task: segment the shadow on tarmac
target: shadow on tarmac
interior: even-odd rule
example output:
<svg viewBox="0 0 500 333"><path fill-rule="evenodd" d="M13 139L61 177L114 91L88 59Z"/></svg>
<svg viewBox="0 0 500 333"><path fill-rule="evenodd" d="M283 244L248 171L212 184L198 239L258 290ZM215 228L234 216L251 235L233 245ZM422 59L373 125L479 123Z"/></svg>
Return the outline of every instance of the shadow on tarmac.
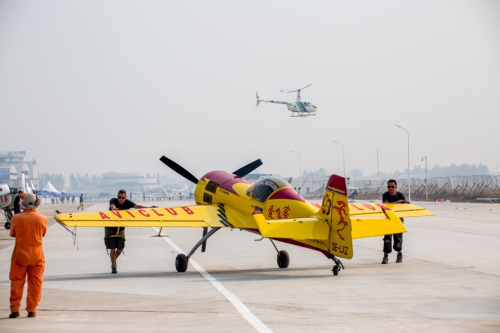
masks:
<svg viewBox="0 0 500 333"><path fill-rule="evenodd" d="M219 281L267 281L288 279L297 280L301 279L328 278L332 278L332 274L328 268L323 266L319 266L313 267L310 266L306 267L288 268L285 270L278 268L249 269L237 270L220 270L207 272ZM174 272L128 272L115 274L107 273L83 274L44 277L45 282L83 281L116 279L155 278L163 277L168 278L187 276L185 277L202 276L196 271L190 271L182 273ZM305 275L295 275L285 274L288 272L293 272L310 271L315 269L325 271L325 274L321 274L313 275L309 274ZM9 284L11 280L2 280L0 284Z"/></svg>

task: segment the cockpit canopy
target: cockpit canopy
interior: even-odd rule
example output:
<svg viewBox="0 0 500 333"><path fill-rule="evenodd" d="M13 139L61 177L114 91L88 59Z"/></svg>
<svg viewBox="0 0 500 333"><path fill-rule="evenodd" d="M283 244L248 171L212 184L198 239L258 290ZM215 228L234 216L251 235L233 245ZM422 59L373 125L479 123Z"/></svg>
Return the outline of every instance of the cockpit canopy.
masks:
<svg viewBox="0 0 500 333"><path fill-rule="evenodd" d="M269 177L260 180L247 189L246 194L250 197L260 202L265 202L270 195L279 188L290 187L289 183L284 180L280 178L274 177Z"/></svg>

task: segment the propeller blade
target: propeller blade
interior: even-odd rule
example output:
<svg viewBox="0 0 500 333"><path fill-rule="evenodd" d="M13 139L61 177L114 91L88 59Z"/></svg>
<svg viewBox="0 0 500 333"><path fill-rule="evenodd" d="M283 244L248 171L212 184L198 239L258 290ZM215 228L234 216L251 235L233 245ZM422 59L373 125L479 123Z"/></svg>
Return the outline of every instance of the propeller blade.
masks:
<svg viewBox="0 0 500 333"><path fill-rule="evenodd" d="M234 172L232 173L237 176L241 178L250 173L257 168L263 164L261 160L259 159L250 163Z"/></svg>
<svg viewBox="0 0 500 333"><path fill-rule="evenodd" d="M161 161L174 171L188 180L195 184L199 183L198 182L198 179L189 172L175 162L171 160L164 156L163 155L160 159L160 161Z"/></svg>

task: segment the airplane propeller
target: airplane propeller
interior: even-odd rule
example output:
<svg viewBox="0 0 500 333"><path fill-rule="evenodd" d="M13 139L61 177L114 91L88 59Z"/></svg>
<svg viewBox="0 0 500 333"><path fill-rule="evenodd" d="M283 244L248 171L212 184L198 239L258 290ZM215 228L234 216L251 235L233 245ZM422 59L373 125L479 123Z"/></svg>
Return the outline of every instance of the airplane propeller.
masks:
<svg viewBox="0 0 500 333"><path fill-rule="evenodd" d="M170 168L177 173L193 183L196 184L198 183L198 179L188 171L179 165L175 162L164 156L159 159ZM248 174L263 164L262 161L258 159L237 170L232 173L241 178Z"/></svg>
<svg viewBox="0 0 500 333"><path fill-rule="evenodd" d="M233 172L233 174L241 178L245 176L253 171L263 164L263 162L259 159L258 159L237 170Z"/></svg>
<svg viewBox="0 0 500 333"><path fill-rule="evenodd" d="M173 161L164 156L163 155L160 159L160 161L161 161L174 171L188 180L195 184L199 183L198 182L198 179L185 169Z"/></svg>

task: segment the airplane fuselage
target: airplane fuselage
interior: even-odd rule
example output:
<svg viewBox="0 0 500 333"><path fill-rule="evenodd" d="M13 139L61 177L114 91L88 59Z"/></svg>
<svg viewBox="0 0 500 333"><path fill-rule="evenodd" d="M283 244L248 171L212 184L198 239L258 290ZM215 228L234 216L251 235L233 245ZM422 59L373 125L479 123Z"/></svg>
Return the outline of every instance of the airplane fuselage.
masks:
<svg viewBox="0 0 500 333"><path fill-rule="evenodd" d="M319 204L312 204L303 199L290 185L281 187L257 199L253 192L255 188L262 180L254 184L249 181L224 171L212 171L203 176L199 181L195 190L195 200L198 205L217 204L223 204L235 209L239 212L232 211L233 218L238 218L239 214L243 215L239 222L244 223L245 218L251 217L255 211L261 211L267 220L294 219L298 219L316 215L321 207ZM322 252L325 256L329 257L329 242L321 240L296 240L284 238L277 239L273 239ZM260 234L257 229L248 228L244 230Z"/></svg>
<svg viewBox="0 0 500 333"><path fill-rule="evenodd" d="M9 186L5 183L0 183L0 208L4 208L9 206L11 204L12 200L12 196L10 192Z"/></svg>
<svg viewBox="0 0 500 333"><path fill-rule="evenodd" d="M262 211L267 219L300 218L306 216L310 216L316 212L318 208L307 202L289 185L281 187L263 196L257 196L250 192L255 184L247 180L224 171L212 171L203 176L199 181L195 190L195 200L198 205L211 204L224 204L232 207L236 207L239 211L247 216L251 216L254 211Z"/></svg>

